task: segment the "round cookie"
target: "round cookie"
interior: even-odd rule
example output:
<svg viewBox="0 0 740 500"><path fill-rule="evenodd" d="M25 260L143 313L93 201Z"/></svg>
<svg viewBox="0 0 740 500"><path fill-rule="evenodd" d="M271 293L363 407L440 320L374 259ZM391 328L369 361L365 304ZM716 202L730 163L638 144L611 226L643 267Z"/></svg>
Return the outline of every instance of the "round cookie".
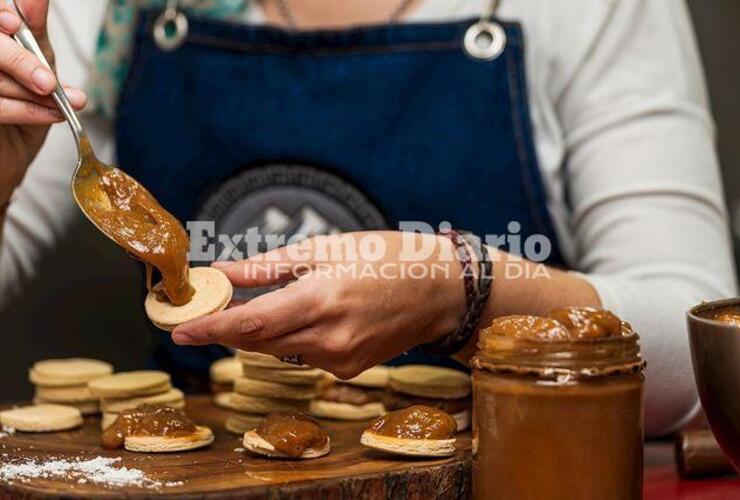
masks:
<svg viewBox="0 0 740 500"><path fill-rule="evenodd" d="M237 393L231 392L221 392L214 395L213 401L215 405L224 408L234 410L233 396Z"/></svg>
<svg viewBox="0 0 740 500"><path fill-rule="evenodd" d="M319 400L311 401L309 408L310 413L315 416L320 418L351 421L356 421L369 420L383 415L387 412L382 402L373 402L362 405L357 405L324 400Z"/></svg>
<svg viewBox="0 0 740 500"><path fill-rule="evenodd" d="M317 394L317 385L289 385L243 377L239 377L234 382L234 391L242 395L284 399L305 400L313 399Z"/></svg>
<svg viewBox="0 0 740 500"><path fill-rule="evenodd" d="M255 430L244 433L243 443L244 448L254 453L265 456L277 458L306 459L318 458L327 455L331 449L330 438L327 437L327 442L321 449L313 448L307 448L300 457L292 457L275 449L274 446L257 434Z"/></svg>
<svg viewBox="0 0 740 500"><path fill-rule="evenodd" d="M438 440L426 439L416 439L400 438L384 436L365 430L361 437L361 444L367 447L391 454L395 455L419 457L441 457L450 456L455 453L455 438Z"/></svg>
<svg viewBox="0 0 740 500"><path fill-rule="evenodd" d="M97 401L89 402L69 402L57 403L50 401L45 400L34 396L33 402L34 405L49 404L60 404L64 406L69 406L78 409L83 416L95 415L100 413L100 407Z"/></svg>
<svg viewBox="0 0 740 500"><path fill-rule="evenodd" d="M29 406L17 408L0 412L0 423L4 426L15 428L16 430L26 432L51 432L67 430L81 426L83 422L82 415L78 409L68 406L53 404L41 404L39 405Z"/></svg>
<svg viewBox="0 0 740 500"><path fill-rule="evenodd" d="M234 379L240 377L242 374L242 366L237 357L226 357L212 363L209 370L210 376L210 380L215 383L221 384L232 383Z"/></svg>
<svg viewBox="0 0 740 500"><path fill-rule="evenodd" d="M407 365L394 368L389 374L389 384L392 389L398 392L414 396L441 399L452 399L465 398L471 394L471 382L468 374L454 369L425 365Z"/></svg>
<svg viewBox="0 0 740 500"><path fill-rule="evenodd" d="M181 306L175 306L168 302L158 301L156 292L158 285L147 296L145 300L145 309L148 316L153 323L162 330L171 331L177 326L188 321L225 309L231 300L233 292L233 288L229 280L223 272L213 267L196 267L190 269L189 277L190 283L195 292L190 302Z"/></svg>
<svg viewBox="0 0 740 500"><path fill-rule="evenodd" d="M388 386L391 370L391 368L383 365L379 365L368 369L353 378L344 381L344 383L369 388L384 388Z"/></svg>
<svg viewBox="0 0 740 500"><path fill-rule="evenodd" d="M257 352L240 351L237 351L237 359L240 360L243 365L248 365L254 367L277 369L287 369L291 370L300 369L310 369L311 367L304 365L296 365L284 362L271 355Z"/></svg>
<svg viewBox="0 0 740 500"><path fill-rule="evenodd" d="M86 385L81 386L63 387L58 387L36 386L35 397L46 402L57 403L85 403L96 402L98 398L94 395Z"/></svg>
<svg viewBox="0 0 740 500"><path fill-rule="evenodd" d="M190 435L184 436L127 436L124 441L124 448L129 451L133 452L156 453L162 453L177 452L193 450L205 447L214 442L214 435L210 428L203 426L197 426L196 431Z"/></svg>
<svg viewBox="0 0 740 500"><path fill-rule="evenodd" d="M230 404L229 408L244 413L265 415L274 412L299 410L306 411L309 405L309 401L294 400L260 397L248 396L236 393L231 393L228 404Z"/></svg>
<svg viewBox="0 0 740 500"><path fill-rule="evenodd" d="M46 387L57 387L83 385L93 380L113 373L113 369L112 365L106 362L98 360L85 358L67 358L65 359L53 359L43 360L35 363L29 371L29 379L33 384Z"/></svg>
<svg viewBox="0 0 740 500"><path fill-rule="evenodd" d="M262 417L254 415L232 414L226 419L225 426L226 430L234 434L242 435L249 430L256 428L262 419Z"/></svg>
<svg viewBox="0 0 740 500"><path fill-rule="evenodd" d="M160 371L142 370L143 371L122 372L92 381L89 385L90 391L96 396L103 398L126 398L156 394L166 392L171 389L171 380L169 374Z"/></svg>
<svg viewBox="0 0 740 500"><path fill-rule="evenodd" d="M324 371L317 369L273 369L257 367L243 364L243 377L270 382L292 385L310 385L315 384L321 380L324 376Z"/></svg>
<svg viewBox="0 0 740 500"><path fill-rule="evenodd" d="M182 391L178 389L172 389L163 393L146 396L135 397L124 399L117 399L105 398L101 399L100 404L103 411L107 413L118 413L135 408L142 404L158 404L180 409L184 407L185 403L184 395Z"/></svg>

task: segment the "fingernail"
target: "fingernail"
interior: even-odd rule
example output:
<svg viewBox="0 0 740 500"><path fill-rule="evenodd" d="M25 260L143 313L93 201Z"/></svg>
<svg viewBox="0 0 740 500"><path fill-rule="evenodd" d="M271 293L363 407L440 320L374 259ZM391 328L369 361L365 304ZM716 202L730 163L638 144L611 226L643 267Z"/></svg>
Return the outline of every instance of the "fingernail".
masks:
<svg viewBox="0 0 740 500"><path fill-rule="evenodd" d="M87 100L87 96L85 92L81 90L72 88L66 88L65 93L72 104L76 107L80 107L84 105Z"/></svg>
<svg viewBox="0 0 740 500"><path fill-rule="evenodd" d="M224 268L229 267L235 263L231 261L215 261L211 263L211 266L217 268Z"/></svg>
<svg viewBox="0 0 740 500"><path fill-rule="evenodd" d="M8 32L15 32L18 28L20 24L20 19L15 15L9 12L0 12L0 28Z"/></svg>
<svg viewBox="0 0 740 500"><path fill-rule="evenodd" d="M174 343L181 345L189 345L193 344L193 338L189 335L185 333L176 331L172 335L172 339Z"/></svg>
<svg viewBox="0 0 740 500"><path fill-rule="evenodd" d="M34 83L40 91L47 93L52 91L56 85L56 80L52 73L47 69L42 67L38 67L33 71L32 75L32 79Z"/></svg>

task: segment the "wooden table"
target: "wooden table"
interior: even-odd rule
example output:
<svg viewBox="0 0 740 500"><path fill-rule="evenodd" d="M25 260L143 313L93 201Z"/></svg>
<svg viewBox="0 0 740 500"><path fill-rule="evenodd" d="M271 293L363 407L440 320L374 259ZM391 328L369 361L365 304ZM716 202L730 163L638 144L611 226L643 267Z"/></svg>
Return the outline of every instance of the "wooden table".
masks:
<svg viewBox="0 0 740 500"><path fill-rule="evenodd" d="M41 460L49 457L90 459L100 456L121 458L121 465L143 470L152 480L183 483L152 490L138 487L112 488L58 479L38 479L10 484L0 481L0 496L35 498L46 497L138 497L171 496L181 498L319 498L359 500L366 498L403 499L452 499L469 498L471 491L470 434L461 435L456 456L442 460L401 460L380 455L359 445L359 436L365 424L326 422L332 441L332 453L326 457L308 461L266 460L236 449L241 447L239 437L224 431L224 422L229 412L212 405L208 396L188 399L187 413L198 423L209 425L216 434L216 442L207 449L184 453L156 455L104 450L99 447L99 422L91 418L83 428L69 432L46 434L18 434L0 439L0 464L33 458ZM688 482L677 480L670 445L647 445L645 500L707 500L740 498L740 482L730 479Z"/></svg>
<svg viewBox="0 0 740 500"><path fill-rule="evenodd" d="M213 405L209 396L188 398L186 412L195 422L212 428L216 438L214 444L206 449L174 454L144 454L102 449L99 444L99 422L97 418L91 419L80 429L67 432L44 434L19 433L0 439L0 463L31 458L44 459L50 456L72 459L79 457L85 460L97 457L121 457L121 465L142 470L152 479L163 482L183 482L178 486L169 486L154 490L130 487L114 489L56 479L34 479L27 483L8 484L0 480L0 492L9 496L44 497L76 496L82 498L126 495L143 498L157 496L239 498L329 498L358 500L364 498L443 498L451 499L466 498L470 495L471 473L469 456L470 434L461 435L456 456L441 460L404 460L385 457L361 446L358 440L367 423L324 422L332 441L332 451L327 457L304 461L263 459L244 451L234 451L242 446L240 437L226 431L223 426L229 412Z"/></svg>

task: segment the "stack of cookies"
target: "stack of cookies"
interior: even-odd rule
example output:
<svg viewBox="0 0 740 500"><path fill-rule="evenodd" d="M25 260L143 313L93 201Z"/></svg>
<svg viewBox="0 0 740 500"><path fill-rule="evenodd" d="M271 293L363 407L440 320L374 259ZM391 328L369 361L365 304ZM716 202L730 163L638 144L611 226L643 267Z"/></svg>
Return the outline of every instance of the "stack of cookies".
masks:
<svg viewBox="0 0 740 500"><path fill-rule="evenodd" d="M440 409L451 415L457 423L457 432L465 431L470 425L471 416L470 409L471 380L469 375L461 371L453 369L427 365L407 365L392 369L389 376L389 390L384 398L385 406L388 412L406 408L415 405L422 405Z"/></svg>
<svg viewBox="0 0 740 500"><path fill-rule="evenodd" d="M217 403L236 412L227 419L226 429L239 435L254 428L262 416L277 411L307 411L311 400L317 395L320 383L324 377L324 372L318 369L285 363L272 356L258 353L239 351L237 356L242 365L243 375L234 381L234 391L230 393L223 393L216 396Z"/></svg>
<svg viewBox="0 0 740 500"><path fill-rule="evenodd" d="M101 427L105 429L114 422L119 413L136 407L142 404L156 404L181 409L185 404L184 395L180 390L172 388L170 376L164 371L143 371L123 372L94 380L88 386L92 394L100 399L100 406L103 413Z"/></svg>
<svg viewBox="0 0 740 500"><path fill-rule="evenodd" d="M88 388L88 383L109 375L113 372L113 367L107 362L84 358L68 358L66 359L52 359L40 361L34 364L29 371L29 379L35 386L34 404L59 404L76 408L84 415L98 414L99 410L98 399Z"/></svg>
<svg viewBox="0 0 740 500"><path fill-rule="evenodd" d="M210 369L210 388L212 393L216 394L233 391L234 380L242 375L242 368L241 363L237 357L233 356L220 359L211 364Z"/></svg>
<svg viewBox="0 0 740 500"><path fill-rule="evenodd" d="M389 381L390 368L385 366L376 366L349 380L339 380L333 377L331 381L323 385L317 397L310 403L310 413L317 417L330 419L355 421L368 420L378 417L386 413L383 401Z"/></svg>

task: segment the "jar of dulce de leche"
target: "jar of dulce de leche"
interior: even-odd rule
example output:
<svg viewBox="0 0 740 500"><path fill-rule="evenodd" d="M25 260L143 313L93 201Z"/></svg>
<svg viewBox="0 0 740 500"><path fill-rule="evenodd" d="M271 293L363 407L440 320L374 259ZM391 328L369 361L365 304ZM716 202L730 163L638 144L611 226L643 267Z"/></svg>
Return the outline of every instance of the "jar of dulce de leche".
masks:
<svg viewBox="0 0 740 500"><path fill-rule="evenodd" d="M473 493L475 499L517 500L532 499L565 500L625 500L641 498L643 466L643 367L637 336L630 326L608 311L585 308L570 308L553 311L547 317L511 316L496 319L490 327L481 331L477 354L473 360Z"/></svg>

